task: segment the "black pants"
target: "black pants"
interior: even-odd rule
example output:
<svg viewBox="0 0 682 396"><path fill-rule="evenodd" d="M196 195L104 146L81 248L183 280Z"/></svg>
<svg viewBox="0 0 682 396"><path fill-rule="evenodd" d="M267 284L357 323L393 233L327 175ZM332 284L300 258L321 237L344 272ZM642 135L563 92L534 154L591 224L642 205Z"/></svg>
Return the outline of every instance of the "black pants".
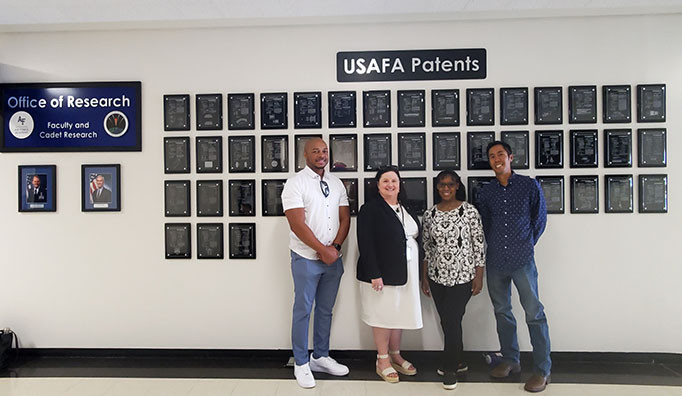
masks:
<svg viewBox="0 0 682 396"><path fill-rule="evenodd" d="M463 352L462 329L461 323L465 312L465 308L471 296L471 291L472 283L470 282L449 287L436 283L429 279L430 289L441 321L441 325L444 335L444 351L440 368L446 372L455 372L459 363L463 361L462 356Z"/></svg>

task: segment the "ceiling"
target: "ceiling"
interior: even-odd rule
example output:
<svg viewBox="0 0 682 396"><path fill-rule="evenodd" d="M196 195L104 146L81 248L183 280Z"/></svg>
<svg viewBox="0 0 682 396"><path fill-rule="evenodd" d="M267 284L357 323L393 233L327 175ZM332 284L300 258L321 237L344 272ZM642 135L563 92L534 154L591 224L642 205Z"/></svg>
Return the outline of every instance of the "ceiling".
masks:
<svg viewBox="0 0 682 396"><path fill-rule="evenodd" d="M148 29L174 27L261 26L336 23L386 22L515 18L623 15L682 13L682 0L0 0L0 32L121 29L126 28Z"/></svg>

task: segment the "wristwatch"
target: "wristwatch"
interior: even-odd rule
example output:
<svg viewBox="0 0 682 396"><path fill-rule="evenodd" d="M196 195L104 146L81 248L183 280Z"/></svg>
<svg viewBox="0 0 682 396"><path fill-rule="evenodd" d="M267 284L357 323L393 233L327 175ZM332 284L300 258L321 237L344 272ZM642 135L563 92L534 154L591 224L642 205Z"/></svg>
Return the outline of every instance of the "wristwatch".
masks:
<svg viewBox="0 0 682 396"><path fill-rule="evenodd" d="M333 243L332 245L336 250L340 252L341 250L341 245L337 243Z"/></svg>

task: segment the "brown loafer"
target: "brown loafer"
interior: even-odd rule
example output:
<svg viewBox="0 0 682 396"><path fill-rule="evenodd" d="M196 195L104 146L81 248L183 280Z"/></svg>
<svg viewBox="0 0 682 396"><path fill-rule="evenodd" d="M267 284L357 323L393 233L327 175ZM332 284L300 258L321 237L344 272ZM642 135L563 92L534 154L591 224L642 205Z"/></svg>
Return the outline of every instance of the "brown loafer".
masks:
<svg viewBox="0 0 682 396"><path fill-rule="evenodd" d="M525 383L524 389L529 392L540 392L544 390L550 381L548 376L542 376L537 374L533 374Z"/></svg>
<svg viewBox="0 0 682 396"><path fill-rule="evenodd" d="M498 365L490 372L490 376L496 378L507 378L511 373L518 374L521 370L520 364L506 361L503 361Z"/></svg>

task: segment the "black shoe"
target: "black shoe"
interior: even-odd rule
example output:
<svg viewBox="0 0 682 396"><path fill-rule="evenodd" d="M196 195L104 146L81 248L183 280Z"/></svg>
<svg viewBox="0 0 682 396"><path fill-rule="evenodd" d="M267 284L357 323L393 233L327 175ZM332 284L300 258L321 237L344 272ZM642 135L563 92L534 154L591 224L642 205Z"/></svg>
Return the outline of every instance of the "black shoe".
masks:
<svg viewBox="0 0 682 396"><path fill-rule="evenodd" d="M468 370L468 366L465 362L458 364L458 366L456 372L459 373L467 372ZM440 368L437 369L437 374L441 376L443 376L445 371Z"/></svg>
<svg viewBox="0 0 682 396"><path fill-rule="evenodd" d="M456 388L457 384L456 374L455 373L447 372L443 377L443 385L444 389L449 390L453 390Z"/></svg>

